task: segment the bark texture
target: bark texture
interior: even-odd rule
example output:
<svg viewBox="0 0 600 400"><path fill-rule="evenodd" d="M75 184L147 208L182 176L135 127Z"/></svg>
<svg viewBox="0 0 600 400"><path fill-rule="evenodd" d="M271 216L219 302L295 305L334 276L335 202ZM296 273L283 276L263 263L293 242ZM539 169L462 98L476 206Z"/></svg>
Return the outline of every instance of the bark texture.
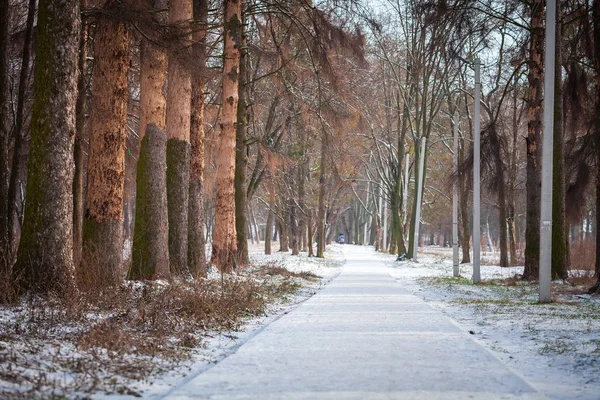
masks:
<svg viewBox="0 0 600 400"><path fill-rule="evenodd" d="M84 129L86 118L86 107L87 103L86 86L86 66L88 54L88 41L89 25L86 20L82 20L82 24L79 47L78 70L79 68L78 87L78 96L76 106L76 134L74 148L74 162L75 166L73 184L73 253L74 263L76 266L81 264L82 258L83 234L82 230L83 216L83 181L84 159ZM84 0L80 3L83 8L87 7L87 2Z"/></svg>
<svg viewBox="0 0 600 400"><path fill-rule="evenodd" d="M83 240L82 269L84 274L95 280L96 285L113 285L123 278L122 263L122 231L127 114L129 54L129 34L125 24L102 17L97 22L97 26L94 49L95 57L92 88L93 102L91 117L91 132L87 174L87 192L85 213L83 223Z"/></svg>
<svg viewBox="0 0 600 400"><path fill-rule="evenodd" d="M200 23L200 30L194 33L194 45L192 49L194 57L197 61L198 65L192 78L191 120L190 135L191 152L190 159L190 190L188 220L188 266L193 277L206 275L206 262L205 247L203 193L205 154L204 153L204 140L205 136L204 125L204 87L206 32L205 32L208 16L208 0L194 0L193 5L194 20Z"/></svg>
<svg viewBox="0 0 600 400"><path fill-rule="evenodd" d="M29 0L22 59L19 81L18 91L18 95L14 131L14 148L12 152L12 166L10 170L10 179L8 189L8 224L10 263L14 263L14 253L18 240L17 233L20 229L19 225L20 223L18 211L21 202L20 195L22 181L26 176L26 171L28 154L25 144L26 134L24 125L25 115L25 99L27 91L30 61L33 49L32 43L36 6L36 0Z"/></svg>
<svg viewBox="0 0 600 400"><path fill-rule="evenodd" d="M171 273L178 275L189 275L188 260L188 226L190 167L190 135L191 113L191 74L189 68L183 65L183 56L191 39L189 29L185 24L193 19L193 8L191 0L171 0L169 8L169 23L179 27L179 40L176 47L169 56L168 69L168 82L166 120L166 126L168 138L167 147L167 180L170 266Z"/></svg>
<svg viewBox="0 0 600 400"><path fill-rule="evenodd" d="M555 68L555 97L553 143L553 165L552 218L551 273L553 279L568 279L567 244L565 210L565 180L563 130L563 102L562 79L562 29L560 0L556 4L556 41Z"/></svg>
<svg viewBox="0 0 600 400"><path fill-rule="evenodd" d="M421 146L420 145L420 139L415 139L414 146L414 170L415 182L413 190L413 199L411 213L409 233L408 254L409 257L413 257L414 253L414 239L416 227L416 211L418 199L418 183L420 179L424 179L420 175L419 166L421 154L420 153Z"/></svg>
<svg viewBox="0 0 600 400"><path fill-rule="evenodd" d="M600 0L593 0L592 5L593 26L594 48L594 52L595 86L596 91L595 104L595 115L593 128L593 132L595 140L596 176L596 210L600 210ZM596 235L596 254L595 269L598 279L596 283L590 290L591 293L598 293L600 290L600 274L597 273L600 271L600 234L597 233L600 226L600 212L596 211L596 225L595 229Z"/></svg>
<svg viewBox="0 0 600 400"><path fill-rule="evenodd" d="M528 110L528 120L526 182L527 200L525 265L523 279L538 280L539 270L539 259L540 241L539 230L540 226L541 170L539 165L541 154L539 145L542 137L543 89L544 26L544 0L533 0L530 4L531 21L530 36L529 71L528 75L529 87Z"/></svg>
<svg viewBox="0 0 600 400"><path fill-rule="evenodd" d="M317 237L317 251L316 256L320 258L324 258L325 244L326 203L325 199L326 193L326 168L327 136L327 132L322 132L320 169L319 186L318 208L317 221L317 229L316 233Z"/></svg>
<svg viewBox="0 0 600 400"><path fill-rule="evenodd" d="M136 172L136 201L134 230L132 252L132 261L129 273L129 279L143 279L168 278L170 274L169 266L167 194L166 189L166 82L167 58L165 50L144 39L141 48L140 92L140 109L139 136L141 143ZM154 10L166 9L166 0L154 1ZM158 24L166 21L160 13L155 13L155 20Z"/></svg>
<svg viewBox="0 0 600 400"><path fill-rule="evenodd" d="M239 74L241 43L241 14L242 0L224 0L225 12L224 31L224 60L222 98L221 132L219 140L217 159L217 189L215 227L213 236L212 261L221 271L228 272L233 269L237 251L235 213L235 190L234 186L235 166L236 127L237 115Z"/></svg>
<svg viewBox="0 0 600 400"><path fill-rule="evenodd" d="M244 25L245 19L244 12L242 9L242 22L240 27L241 35L241 48L239 74L236 137L235 172L234 182L235 188L235 216L237 251L237 265L242 266L248 264L249 260L248 252L247 223L247 194L246 189L248 157L247 156L246 133L248 121L247 94L247 83L248 69L246 36Z"/></svg>
<svg viewBox="0 0 600 400"><path fill-rule="evenodd" d="M265 254L269 256L272 252L272 243L274 218L274 214L273 210L275 206L275 197L272 188L269 193L269 206L268 215L266 223L265 236Z"/></svg>
<svg viewBox="0 0 600 400"><path fill-rule="evenodd" d="M461 243L462 255L461 263L470 263L470 249L471 227L468 210L469 200L469 180L468 174L464 174L459 179L459 198L460 220L461 234L459 239ZM459 165L464 162L465 156L465 148L464 144L459 144Z"/></svg>
<svg viewBox="0 0 600 400"><path fill-rule="evenodd" d="M129 274L129 279L151 279L170 278L169 265L167 205L166 182L166 132L154 123L146 124L146 132L142 139L137 168L137 183L135 225L132 255L132 262Z"/></svg>
<svg viewBox="0 0 600 400"><path fill-rule="evenodd" d="M9 264L8 255L9 240L8 235L8 149L10 127L9 106L8 102L9 96L9 81L8 77L9 57L9 0L0 0L0 9L5 10L0 17L0 268L3 268L2 272L7 272Z"/></svg>
<svg viewBox="0 0 600 400"><path fill-rule="evenodd" d="M40 0L37 23L37 58L34 75L35 89L31 128L31 135L25 215L16 265L13 271L13 280L22 288L38 292L55 291L67 296L74 287L74 271L72 241L72 214L73 148L75 133L75 100L77 96L77 60L80 24L78 0Z"/></svg>

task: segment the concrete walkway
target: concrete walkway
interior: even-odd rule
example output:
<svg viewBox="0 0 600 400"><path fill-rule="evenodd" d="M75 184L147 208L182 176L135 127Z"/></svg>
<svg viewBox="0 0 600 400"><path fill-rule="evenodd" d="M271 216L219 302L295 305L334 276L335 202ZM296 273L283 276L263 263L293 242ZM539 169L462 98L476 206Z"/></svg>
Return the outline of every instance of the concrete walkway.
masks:
<svg viewBox="0 0 600 400"><path fill-rule="evenodd" d="M545 398L461 330L455 323L403 288L389 276L387 269L370 248L344 246L347 263L340 275L324 289L291 312L273 323L242 346L233 354L171 393L168 399L426 399L430 400L477 399L541 399Z"/></svg>

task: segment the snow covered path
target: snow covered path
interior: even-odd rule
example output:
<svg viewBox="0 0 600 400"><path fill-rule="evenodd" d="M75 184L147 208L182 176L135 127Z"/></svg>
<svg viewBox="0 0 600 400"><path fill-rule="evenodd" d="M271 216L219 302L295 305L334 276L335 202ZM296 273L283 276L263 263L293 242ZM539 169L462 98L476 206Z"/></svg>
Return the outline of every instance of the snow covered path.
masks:
<svg viewBox="0 0 600 400"><path fill-rule="evenodd" d="M540 399L544 397L471 338L452 321L406 290L390 276L381 259L368 247L344 246L347 263L341 274L324 289L292 311L268 326L224 360L170 392L167 399L446 399Z"/></svg>

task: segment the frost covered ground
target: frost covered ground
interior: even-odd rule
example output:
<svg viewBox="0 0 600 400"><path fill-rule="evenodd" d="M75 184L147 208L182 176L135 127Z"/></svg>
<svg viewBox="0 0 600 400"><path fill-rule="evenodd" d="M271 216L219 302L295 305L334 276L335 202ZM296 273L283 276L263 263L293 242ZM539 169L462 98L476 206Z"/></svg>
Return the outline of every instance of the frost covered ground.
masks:
<svg viewBox="0 0 600 400"><path fill-rule="evenodd" d="M0 306L0 398L111 398L162 397L174 387L198 374L229 354L268 324L314 293L340 272L343 262L343 256L338 245L329 246L325 260L306 257L306 252L298 256L276 252L269 256L262 255L263 245L250 245L252 267L225 282L230 291L248 290L253 308L240 317L214 316L215 310L207 310L207 317L202 321L206 327L195 325L181 327L187 320L176 315L159 312L143 304L143 293L136 297L139 304L113 312L93 312L73 318L68 309L40 300L27 300L13 307ZM164 324L179 331L177 336L160 336L161 343L153 341L151 329L144 330L144 326L156 327L161 325L161 320L146 324L146 320L164 317ZM218 292L222 277L217 272L210 272L207 283L208 291L213 289ZM134 283L126 287L129 300L132 292L160 289L160 284L150 288ZM166 301L189 301L170 294ZM198 304L182 309L198 311ZM134 320L127 325L118 323L122 319ZM237 285L241 281L254 285Z"/></svg>
<svg viewBox="0 0 600 400"><path fill-rule="evenodd" d="M452 249L425 248L419 256L419 262L395 262L393 256L380 254L390 268L390 274L403 286L456 321L478 341L490 350L509 367L521 375L550 399L600 399L600 299L582 295L588 287L559 282L553 282L554 303L543 305L537 303L537 286L524 283L513 277L523 272L523 267L503 268L492 266L481 266L482 284L474 285L470 282L472 265L461 265L461 278L452 278ZM581 271L575 271L573 275L581 275Z"/></svg>

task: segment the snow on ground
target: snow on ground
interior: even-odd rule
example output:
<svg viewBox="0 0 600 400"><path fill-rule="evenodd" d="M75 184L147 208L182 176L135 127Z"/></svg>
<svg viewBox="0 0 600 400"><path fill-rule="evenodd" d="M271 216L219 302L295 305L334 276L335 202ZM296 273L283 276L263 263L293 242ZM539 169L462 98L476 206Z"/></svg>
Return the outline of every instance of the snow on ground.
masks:
<svg viewBox="0 0 600 400"><path fill-rule="evenodd" d="M143 398L161 398L177 385L197 375L236 350L242 344L261 331L264 326L288 312L300 302L311 296L340 272L345 260L339 245L329 245L324 259L308 258L305 253L293 257L289 252L274 252L269 256L262 254L264 244L250 245L250 256L254 268L240 274L258 272L266 267L282 267L294 273L306 273L309 280L294 276L287 278L300 286L296 294L276 299L268 304L263 316L247 318L240 329L233 331L205 331L201 333L200 345L192 349L190 355L177 362L167 362L159 356L152 357L133 355L125 357L122 371L128 376L111 376L94 361L101 359L105 363L113 362L108 350L100 348L92 353L80 350L72 343L60 339L68 332L77 333L90 328L84 324L54 326L42 335L43 339L29 340L27 331L22 332L23 342L5 341L4 335L8 333L0 331L0 368L5 376L13 375L10 380L0 379L0 398L20 398L19 392L28 389L19 387L18 378L24 374L34 374L36 383L42 389L40 397L45 398L50 392L58 396L62 394L69 398L118 399ZM29 329L33 326L37 329L45 329L43 324L31 324L37 316L28 314L26 303L16 307L0 307L0 326L9 326L13 329ZM140 363L148 365L153 372L149 375L137 376L135 370ZM88 378L83 387L79 387L76 376L81 372L93 377L91 386ZM49 307L46 311L35 310L40 314L40 321L49 317L46 313L53 312ZM221 280L221 275L213 270L208 279ZM102 381L101 388L94 388L93 380ZM96 316L100 322L107 317L92 315L88 320L94 320ZM271 279L280 280L286 279L274 273ZM273 248L278 249L278 242L273 242ZM132 286L139 286L139 282L132 282Z"/></svg>
<svg viewBox="0 0 600 400"><path fill-rule="evenodd" d="M249 244L249 253L252 264L258 267L269 265L281 266L290 271L299 273L306 272L317 275L318 279L311 283L302 280L303 287L293 297L282 299L271 304L263 317L248 319L242 328L235 332L207 332L203 347L194 350L194 354L190 361L185 365L158 377L154 380L137 385L136 389L144 393L144 397L161 397L167 394L176 386L190 380L238 349L241 345L261 331L263 327L283 315L315 293L337 275L343 267L344 258L339 245L333 244L327 247L324 260L314 257L307 257L307 253L301 253L297 256L292 256L290 252L278 252L274 250L272 255L264 255L264 244ZM113 394L109 398L113 399L130 397ZM278 248L278 242L272 242L273 249ZM93 397L98 398L107 398L101 394Z"/></svg>
<svg viewBox="0 0 600 400"><path fill-rule="evenodd" d="M523 273L523 267L501 268L497 266L481 265L482 284L476 285L471 284L472 264L460 265L461 278L452 278L452 250L432 246L422 251L417 262L396 262L393 256L380 254L390 268L390 274L405 287L453 319L508 366L521 375L550 399L600 399L600 299L575 294L585 292L586 286L577 287L566 283L554 282L554 302L550 304L537 304L537 285L520 282L515 276ZM573 276L580 276L582 271L574 271Z"/></svg>

